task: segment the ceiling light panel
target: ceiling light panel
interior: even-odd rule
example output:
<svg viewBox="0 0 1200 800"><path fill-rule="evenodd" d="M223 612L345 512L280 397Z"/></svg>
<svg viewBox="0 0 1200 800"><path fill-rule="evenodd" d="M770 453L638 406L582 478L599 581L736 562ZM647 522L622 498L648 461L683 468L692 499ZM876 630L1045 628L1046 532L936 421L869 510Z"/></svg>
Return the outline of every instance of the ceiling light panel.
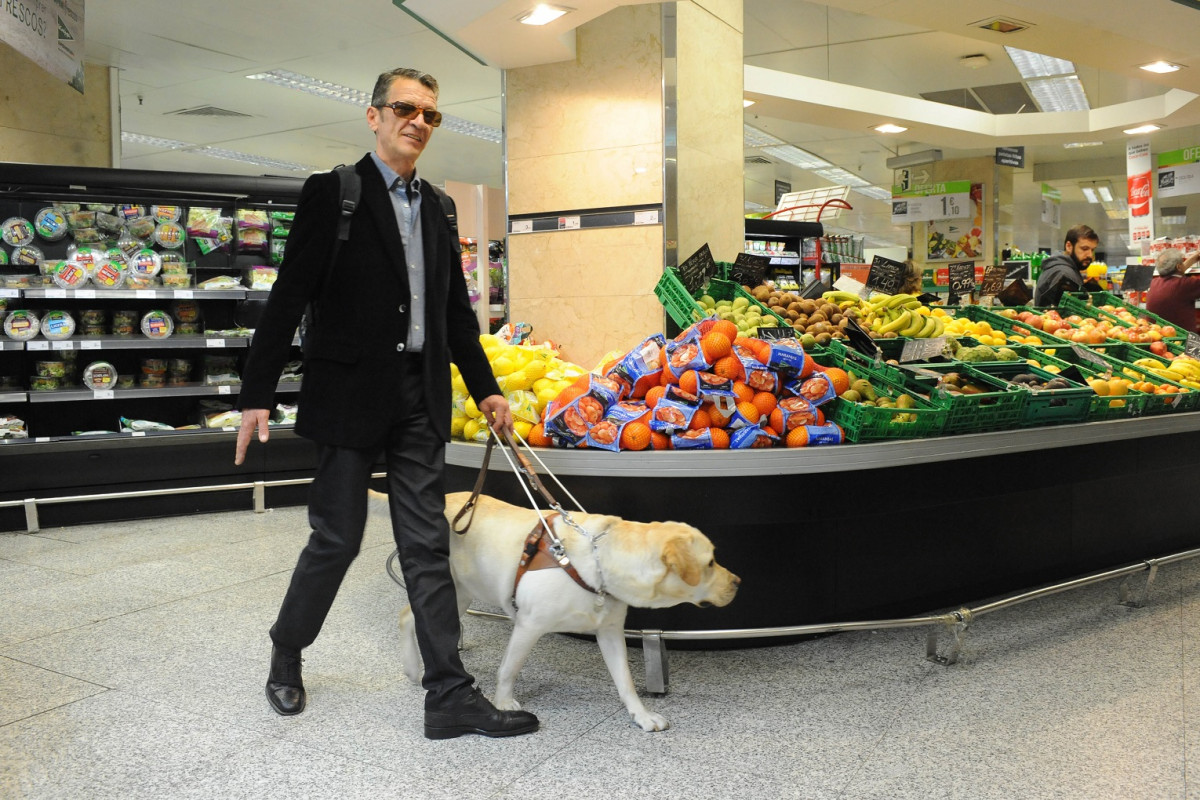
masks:
<svg viewBox="0 0 1200 800"><path fill-rule="evenodd" d="M154 137L123 131L121 135L122 143L141 144L168 150L180 150L198 155L235 161L278 170L309 173L317 171L316 167L309 165L225 149L198 145L191 143Z"/></svg>
<svg viewBox="0 0 1200 800"><path fill-rule="evenodd" d="M890 123L885 123L874 128L875 131L884 134L892 134L901 133L909 130L905 127L904 127Z"/></svg>
<svg viewBox="0 0 1200 800"><path fill-rule="evenodd" d="M517 17L518 21L523 24L530 25L539 26L547 24L561 17L574 9L546 4L539 4L531 10Z"/></svg>
<svg viewBox="0 0 1200 800"><path fill-rule="evenodd" d="M806 151L792 145L782 144L762 148L764 152L780 160L803 169L814 170L833 168L832 164Z"/></svg>
<svg viewBox="0 0 1200 800"><path fill-rule="evenodd" d="M1090 108L1082 83L1077 76L1070 76L1028 81L1028 89L1042 112L1084 111Z"/></svg>
<svg viewBox="0 0 1200 800"><path fill-rule="evenodd" d="M839 185L849 186L853 188L867 187L871 186L870 182L844 169L837 167L832 167L821 169L814 169L813 172L823 178Z"/></svg>
<svg viewBox="0 0 1200 800"><path fill-rule="evenodd" d="M1101 141L1093 141L1091 142L1078 142L1064 143L1062 147L1069 149L1092 147L1101 146L1105 143Z"/></svg>
<svg viewBox="0 0 1200 800"><path fill-rule="evenodd" d="M1034 78L1074 74L1076 70L1072 62L1062 59L1012 47L1006 46L1006 51L1023 78L1027 80Z"/></svg>
<svg viewBox="0 0 1200 800"><path fill-rule="evenodd" d="M1162 126L1155 124L1147 124L1145 125L1123 130L1123 133L1130 135L1136 135L1154 132L1161 129Z"/></svg>
<svg viewBox="0 0 1200 800"><path fill-rule="evenodd" d="M853 191L876 200L886 201L890 201L892 196L890 189L886 189L882 187L872 185L864 187L854 187Z"/></svg>
<svg viewBox="0 0 1200 800"><path fill-rule="evenodd" d="M248 75L248 79L261 81L326 99L338 101L361 108L369 107L372 96L366 92L305 75L284 70L273 70L267 72ZM472 122L456 116L444 113L441 129L486 140L495 143L502 142L503 134L500 129Z"/></svg>
<svg viewBox="0 0 1200 800"><path fill-rule="evenodd" d="M1181 69L1181 65L1163 61L1160 60L1149 64L1141 65L1139 69L1159 74L1165 74L1175 72Z"/></svg>
<svg viewBox="0 0 1200 800"><path fill-rule="evenodd" d="M743 129L744 147L765 147L771 145L785 145L785 141L745 123Z"/></svg>

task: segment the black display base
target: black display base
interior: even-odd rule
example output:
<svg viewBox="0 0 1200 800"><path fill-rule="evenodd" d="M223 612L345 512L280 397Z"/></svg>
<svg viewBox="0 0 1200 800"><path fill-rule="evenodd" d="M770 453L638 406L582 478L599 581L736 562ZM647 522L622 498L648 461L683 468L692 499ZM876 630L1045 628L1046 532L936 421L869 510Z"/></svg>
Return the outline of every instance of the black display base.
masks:
<svg viewBox="0 0 1200 800"><path fill-rule="evenodd" d="M711 475L698 470L694 476L657 478L556 474L587 510L642 521L673 519L696 525L714 541L718 561L743 578L737 599L725 608L630 609L627 629L683 631L765 628L914 616L1199 546L1200 493L1188 490L1183 477L1200 467L1200 432L1191 432L1009 454L980 453L979 457L841 473ZM492 473L484 492L522 507L529 503L511 473ZM671 640L670 647L747 647L762 639ZM450 491L470 490L478 469L452 465L449 476Z"/></svg>

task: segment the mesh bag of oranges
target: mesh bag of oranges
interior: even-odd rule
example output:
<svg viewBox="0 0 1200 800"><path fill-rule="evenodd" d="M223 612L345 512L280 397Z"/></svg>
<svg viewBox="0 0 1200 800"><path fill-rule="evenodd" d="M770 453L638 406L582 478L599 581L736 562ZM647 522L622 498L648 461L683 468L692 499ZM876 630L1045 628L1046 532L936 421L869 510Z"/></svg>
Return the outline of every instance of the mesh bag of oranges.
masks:
<svg viewBox="0 0 1200 800"><path fill-rule="evenodd" d="M620 399L621 386L614 380L592 373L587 373L579 378L546 407L544 419L544 429L547 434L568 445L576 445L583 441L591 428L602 420L610 407Z"/></svg>
<svg viewBox="0 0 1200 800"><path fill-rule="evenodd" d="M648 423L652 412L642 400L624 400L613 403L602 421L590 428L585 438L587 446L613 451L624 449L645 449L650 443ZM636 429L632 431L629 436L625 436L625 428L636 424L646 429L644 436Z"/></svg>
<svg viewBox="0 0 1200 800"><path fill-rule="evenodd" d="M622 397L644 398L651 387L660 385L663 368L662 359L665 337L661 334L654 334L646 339L622 357L604 375L622 385Z"/></svg>

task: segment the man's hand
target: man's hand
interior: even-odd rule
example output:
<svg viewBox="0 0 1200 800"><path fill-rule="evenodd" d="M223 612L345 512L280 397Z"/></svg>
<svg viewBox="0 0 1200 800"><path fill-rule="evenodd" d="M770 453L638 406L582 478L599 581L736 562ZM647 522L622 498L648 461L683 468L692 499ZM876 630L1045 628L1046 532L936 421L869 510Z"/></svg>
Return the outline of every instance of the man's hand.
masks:
<svg viewBox="0 0 1200 800"><path fill-rule="evenodd" d="M267 409L244 409L242 413L242 419L237 438L235 456L235 465L241 465L244 461L252 433L257 427L258 433L258 438L261 443L267 443L269 436L269 428L268 423L271 412Z"/></svg>
<svg viewBox="0 0 1200 800"><path fill-rule="evenodd" d="M478 407L492 430L501 435L513 433L513 421L509 404L505 397L497 394L489 396L478 402Z"/></svg>

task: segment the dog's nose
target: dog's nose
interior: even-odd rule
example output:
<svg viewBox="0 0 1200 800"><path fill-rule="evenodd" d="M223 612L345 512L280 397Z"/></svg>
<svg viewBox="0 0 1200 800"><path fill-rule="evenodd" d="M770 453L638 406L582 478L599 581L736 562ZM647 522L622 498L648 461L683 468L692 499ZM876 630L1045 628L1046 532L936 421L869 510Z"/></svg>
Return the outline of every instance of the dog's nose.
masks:
<svg viewBox="0 0 1200 800"><path fill-rule="evenodd" d="M741 578L735 574L731 573L732 583L736 586L740 586Z"/></svg>

